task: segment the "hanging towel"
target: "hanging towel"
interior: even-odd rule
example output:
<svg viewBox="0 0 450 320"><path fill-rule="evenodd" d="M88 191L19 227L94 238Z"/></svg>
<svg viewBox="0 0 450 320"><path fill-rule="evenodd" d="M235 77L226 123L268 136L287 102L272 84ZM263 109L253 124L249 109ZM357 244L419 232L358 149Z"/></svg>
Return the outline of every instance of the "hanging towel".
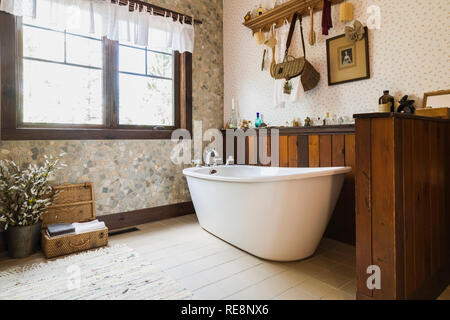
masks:
<svg viewBox="0 0 450 320"><path fill-rule="evenodd" d="M331 2L328 0L324 0L324 2L322 14L322 34L324 35L328 35L329 33L328 34L329 29L333 28L331 12Z"/></svg>
<svg viewBox="0 0 450 320"><path fill-rule="evenodd" d="M294 103L300 101L304 96L304 91L300 81L301 79L299 76L290 80L292 84L293 89L290 95L284 94L283 88L286 80L282 79L278 80L274 80L274 102L275 108L284 108L287 103ZM280 63L283 61L286 48L286 45L289 32L290 25L286 20L284 25L276 30L276 36L277 42L275 58L276 56L276 63ZM294 34L294 37L297 37L297 29Z"/></svg>
<svg viewBox="0 0 450 320"><path fill-rule="evenodd" d="M103 222L99 222L98 220L94 220L94 221L82 223L74 223L72 224L75 229L75 233L78 234L94 231L104 229L105 227L105 223Z"/></svg>

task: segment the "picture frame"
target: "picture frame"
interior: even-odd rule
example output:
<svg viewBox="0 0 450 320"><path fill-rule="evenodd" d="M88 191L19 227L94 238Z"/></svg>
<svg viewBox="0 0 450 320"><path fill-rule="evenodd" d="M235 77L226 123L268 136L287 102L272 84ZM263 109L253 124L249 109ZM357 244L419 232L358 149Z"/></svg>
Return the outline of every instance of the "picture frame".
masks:
<svg viewBox="0 0 450 320"><path fill-rule="evenodd" d="M370 78L369 44L368 41L368 28L364 27L365 32L362 40L354 42L347 40L344 34L326 40L327 58L328 84L329 86L368 79Z"/></svg>
<svg viewBox="0 0 450 320"><path fill-rule="evenodd" d="M425 92L424 95L423 104L423 108L437 108L441 107L446 108L450 108L450 90L441 90L439 91L429 92Z"/></svg>

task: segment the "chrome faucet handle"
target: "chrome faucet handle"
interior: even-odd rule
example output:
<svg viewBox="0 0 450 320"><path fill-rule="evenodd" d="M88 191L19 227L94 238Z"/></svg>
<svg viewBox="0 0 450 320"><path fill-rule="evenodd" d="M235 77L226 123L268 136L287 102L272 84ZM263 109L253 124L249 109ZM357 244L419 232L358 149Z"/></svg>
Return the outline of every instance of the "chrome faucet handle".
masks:
<svg viewBox="0 0 450 320"><path fill-rule="evenodd" d="M230 166L230 165L234 164L234 157L230 155L227 159L226 164L226 166Z"/></svg>
<svg viewBox="0 0 450 320"><path fill-rule="evenodd" d="M195 166L196 167L198 168L201 167L201 160L199 159L194 159L196 160L192 160L192 162Z"/></svg>
<svg viewBox="0 0 450 320"><path fill-rule="evenodd" d="M221 159L216 157L214 158L213 159L213 166L217 166L223 164L223 159Z"/></svg>

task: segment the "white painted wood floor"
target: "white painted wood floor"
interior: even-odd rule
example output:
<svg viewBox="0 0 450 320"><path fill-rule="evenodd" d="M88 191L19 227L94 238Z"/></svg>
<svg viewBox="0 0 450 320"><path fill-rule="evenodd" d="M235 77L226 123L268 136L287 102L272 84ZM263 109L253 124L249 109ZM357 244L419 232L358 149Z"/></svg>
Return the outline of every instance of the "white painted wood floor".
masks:
<svg viewBox="0 0 450 320"><path fill-rule="evenodd" d="M287 299L301 300L306 299L330 299L334 300L355 299L356 286L355 265L355 247L328 239L323 239L317 253L311 258L300 262L286 263L269 262L255 257L230 245L201 229L195 215L191 215L138 226L139 231L110 237L110 245L127 244L194 293L194 299ZM43 255L39 253L29 258L21 260L9 260L4 256L0 258L0 271L16 266L45 261ZM449 289L441 297L448 298Z"/></svg>

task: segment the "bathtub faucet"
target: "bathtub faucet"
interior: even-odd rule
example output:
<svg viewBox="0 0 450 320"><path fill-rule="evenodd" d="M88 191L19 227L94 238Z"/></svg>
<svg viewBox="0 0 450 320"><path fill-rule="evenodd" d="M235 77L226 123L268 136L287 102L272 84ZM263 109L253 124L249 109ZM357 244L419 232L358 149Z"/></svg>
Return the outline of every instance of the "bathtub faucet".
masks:
<svg viewBox="0 0 450 320"><path fill-rule="evenodd" d="M201 166L202 160L198 159L194 159L196 160L192 160L192 164L193 163L195 167L200 168Z"/></svg>
<svg viewBox="0 0 450 320"><path fill-rule="evenodd" d="M211 157L213 160L213 165L216 166L217 164L217 159L219 156L218 152L214 149L212 149L206 154L205 165L207 166L211 166Z"/></svg>

